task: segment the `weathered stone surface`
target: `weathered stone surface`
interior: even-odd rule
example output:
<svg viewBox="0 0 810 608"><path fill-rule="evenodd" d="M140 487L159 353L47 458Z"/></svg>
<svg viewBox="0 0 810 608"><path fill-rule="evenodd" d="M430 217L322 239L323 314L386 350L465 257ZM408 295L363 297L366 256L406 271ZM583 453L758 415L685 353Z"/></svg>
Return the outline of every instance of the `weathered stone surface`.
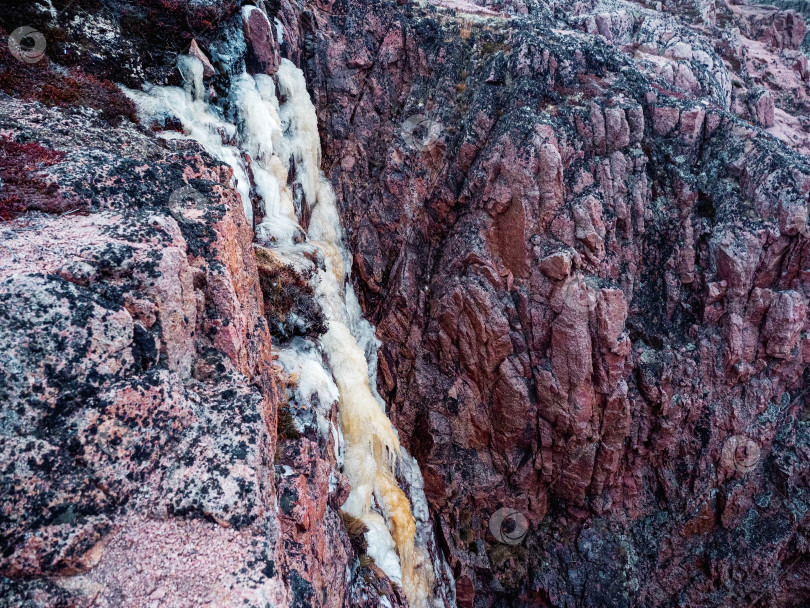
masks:
<svg viewBox="0 0 810 608"><path fill-rule="evenodd" d="M261 73L271 75L276 72L280 63L279 47L275 25L271 24L265 12L249 6L243 9L242 16L244 35L247 43L248 53L246 60L249 73L254 74Z"/></svg>
<svg viewBox="0 0 810 608"><path fill-rule="evenodd" d="M743 30L753 38L760 40L769 46L777 48L799 49L802 43L807 30L805 22L802 16L794 10L781 11L772 6L751 6L741 5L733 9L745 18L742 20Z"/></svg>
<svg viewBox="0 0 810 608"><path fill-rule="evenodd" d="M466 29L463 16L426 9L348 5L319 13L332 38L305 62L310 80L329 83L323 96L315 93L325 136L326 166L342 200L365 306L382 340L379 381L403 441L421 462L426 488L455 578L459 606L514 605L624 606L709 605L751 600L767 582L772 605L792 606L809 591L785 575L784 554L803 560L793 544L805 535L807 520L788 513L808 482L801 472L789 473L790 491L769 473L772 454L796 438L785 457L798 460L807 448L802 397L807 288L801 273L806 248L800 230L810 165L750 125L758 120L732 86L738 70L722 60L721 35L705 36L687 20L669 19L626 2L578 8L593 21L568 18L591 37L555 30L538 3L527 20L517 14ZM488 528L491 515L504 506L523 512L530 528L519 547L499 543ZM417 150L401 137L399 124L414 112L426 115L443 126L437 143ZM751 452L722 459L728 437L749 437L759 451L753 466L743 465ZM393 37L407 41L391 62L355 62L360 45L373 57ZM704 9L701 24L731 13L727 4Z"/></svg>
<svg viewBox="0 0 810 608"><path fill-rule="evenodd" d="M154 548L157 561L179 559L171 540L148 540L190 520L194 532L186 535L191 545L206 545L207 557L199 556L199 593L214 596L220 605L242 605L242 598L274 597L285 602L288 591L276 574L263 573L267 560L279 560L275 528L273 462L277 402L269 339L248 226L239 199L227 184L231 174L192 146L171 152L129 126L116 134L131 153L152 157L153 167L178 188L190 182L207 194L208 206L168 206L171 189L164 186L154 199L138 197L138 189L155 189L154 175L143 175L139 166L113 153L100 123L30 105L18 105L2 100L3 130L12 137L25 133L54 148L81 150L51 169L71 196L94 196L91 213L60 216L38 214L3 225L3 258L0 262L0 329L3 408L2 465L4 478L2 575L14 578L57 574L70 594L106 597L109 605L144 605L159 597L186 599L180 571L146 571L127 583L112 575L114 563L141 563ZM214 562L213 539L227 547L230 561ZM223 577L232 577L231 592L219 588ZM80 148L72 138L80 132L83 138ZM195 527L194 520L216 522Z"/></svg>
<svg viewBox="0 0 810 608"><path fill-rule="evenodd" d="M319 113L325 171L335 186L354 257L354 280L380 338L379 384L402 441L420 462L435 530L451 568L459 606L805 605L810 598L806 552L810 441L807 425L808 295L807 199L810 185L806 59L797 51L805 24L794 12L722 2L664 2L660 10L621 0L570 4L529 0L378 3L288 0L271 7L284 25L285 54L304 69ZM277 401L259 276L227 173L193 146L159 147L150 134L2 99L3 134L64 151L79 147L66 130L92 141L93 155L72 154L37 172L58 182L64 200L90 204L91 215L31 215L5 226L0 267L4 393L2 463L9 494L4 498L2 595L53 605L107 589L117 606L174 601L193 567L200 572L185 598L206 599L216 580L218 605L257 604L259 591L281 605L402 605L402 597L373 564L362 563L336 516L344 493L332 447L310 433L284 439L275 459ZM93 72L130 83L176 81L168 50L108 4L111 58L88 62ZM245 25L234 2L185 7L160 26L187 42L192 36L177 15L218 24L197 37L204 48ZM92 37L94 18L85 13L47 52L81 63L107 44ZM254 72L273 72L277 59L272 19L247 23ZM503 506L523 513L529 528L516 546L494 535L489 520ZM209 209L165 209L170 190L189 183L216 202ZM403 135L403 122L416 114L439 124L437 138L421 146ZM215 93L225 94L234 65L216 66ZM279 322L285 336L308 331ZM144 14L153 14L159 2L144 2ZM142 555L144 571L126 569ZM198 553L180 560L181 545ZM308 420L291 402L294 420Z"/></svg>

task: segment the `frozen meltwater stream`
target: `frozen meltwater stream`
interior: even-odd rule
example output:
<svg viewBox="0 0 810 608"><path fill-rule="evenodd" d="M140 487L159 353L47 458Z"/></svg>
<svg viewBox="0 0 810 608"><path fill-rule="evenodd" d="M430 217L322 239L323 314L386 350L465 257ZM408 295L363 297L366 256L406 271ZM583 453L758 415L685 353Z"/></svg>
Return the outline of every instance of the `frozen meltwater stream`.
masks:
<svg viewBox="0 0 810 608"><path fill-rule="evenodd" d="M376 391L376 355L379 344L372 327L364 318L349 279L351 264L331 184L320 171L321 149L315 110L307 91L303 72L285 58L275 76L242 74L232 79L227 117L219 107L209 104L203 82L203 65L196 57L184 55L177 60L186 87L147 86L144 91L124 90L137 105L142 119L149 122L171 118L181 122L184 132L166 131L161 137L197 140L209 154L232 167L234 186L240 194L248 221L253 221L250 174L264 214L254 231L258 242L272 250L283 263L311 273L316 296L328 321L328 329L320 340L296 338L276 352L286 373L298 375L296 399L314 406L318 431L324 439L331 433L335 440L338 463L342 465L353 489L342 509L367 524L368 553L389 578L401 585L412 608L444 604L433 597L434 573L448 567L436 557L432 561L426 548L432 537L419 465L400 446L396 432L385 413L385 404ZM296 202L308 209L310 219L306 234L295 214ZM329 423L330 406L339 400L340 429ZM401 489L394 474L397 468L410 487L410 500ZM287 179L293 169L300 200L295 202ZM322 268L311 261L314 253L324 260Z"/></svg>

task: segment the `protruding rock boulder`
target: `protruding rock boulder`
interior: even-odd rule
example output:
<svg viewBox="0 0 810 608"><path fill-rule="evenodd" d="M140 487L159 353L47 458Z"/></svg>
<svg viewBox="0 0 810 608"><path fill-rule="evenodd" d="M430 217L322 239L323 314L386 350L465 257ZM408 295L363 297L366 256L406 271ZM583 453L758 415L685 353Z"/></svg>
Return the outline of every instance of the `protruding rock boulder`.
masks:
<svg viewBox="0 0 810 608"><path fill-rule="evenodd" d="M191 44L189 48L188 54L193 56L200 60L203 66L203 78L208 79L214 76L216 72L208 57L199 46L196 40L192 40Z"/></svg>
<svg viewBox="0 0 810 608"><path fill-rule="evenodd" d="M247 4L241 12L244 35L248 48L248 54L246 59L247 69L250 74L261 74L274 75L280 64L280 53L277 30L274 24L270 22L266 14L261 9Z"/></svg>

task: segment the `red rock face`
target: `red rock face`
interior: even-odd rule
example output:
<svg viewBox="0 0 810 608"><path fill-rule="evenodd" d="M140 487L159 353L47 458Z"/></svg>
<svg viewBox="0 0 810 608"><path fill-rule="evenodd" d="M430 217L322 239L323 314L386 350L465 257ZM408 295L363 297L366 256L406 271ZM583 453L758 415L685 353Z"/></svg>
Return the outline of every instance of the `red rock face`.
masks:
<svg viewBox="0 0 810 608"><path fill-rule="evenodd" d="M357 285L382 342L379 381L403 441L421 462L427 493L454 576L459 606L521 605L578 606L754 605L799 606L810 592L794 575L806 568L802 547L808 519L792 507L806 491L808 455L803 388L807 357L806 207L810 172L806 160L729 114L729 69L688 23L633 29L641 21L630 4L595 16L592 37L545 28L540 6L527 21L518 16L468 25L463 14L415 6L376 8L354 4L314 14L318 27L331 35L306 64L323 125L327 171L336 185L352 244ZM511 545L489 528L490 517L502 506L522 512L529 526L519 545ZM651 46L632 58L631 36L648 36L670 68L655 72L645 62ZM403 123L415 114L418 122L439 124L439 135L415 140ZM752 105L751 122L774 125L773 98ZM285 26L305 38L311 25L288 21Z"/></svg>
<svg viewBox="0 0 810 608"><path fill-rule="evenodd" d="M761 40L768 45L776 48L799 49L801 45L807 30L804 20L801 15L792 10L778 11L775 7L761 6L742 6L735 8L747 18L743 22L743 28L752 34L752 38Z"/></svg>
<svg viewBox="0 0 810 608"><path fill-rule="evenodd" d="M242 13L243 29L248 49L247 57L246 57L248 72L252 74L257 74L261 73L271 75L277 71L280 61L278 38L276 29L262 10L247 9Z"/></svg>

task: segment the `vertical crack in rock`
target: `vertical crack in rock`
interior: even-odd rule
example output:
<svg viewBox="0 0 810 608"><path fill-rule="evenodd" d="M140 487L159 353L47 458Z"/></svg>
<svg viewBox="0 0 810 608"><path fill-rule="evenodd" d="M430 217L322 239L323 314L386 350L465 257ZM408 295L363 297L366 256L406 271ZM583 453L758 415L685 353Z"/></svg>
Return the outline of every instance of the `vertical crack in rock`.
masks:
<svg viewBox="0 0 810 608"><path fill-rule="evenodd" d="M341 510L365 523L368 553L391 580L401 585L412 608L430 606L434 593L435 577L423 535L418 545L411 500L400 487L395 476L398 467L413 469L404 475L421 479L416 462L404 453L372 380L376 377L376 340L372 327L364 320L349 280L350 256L344 245L343 230L332 187L321 171L321 147L316 115L302 71L285 58L276 67L271 60L258 61L254 52L248 64L265 73L234 75L227 100L228 114L204 101L203 62L193 54L177 58L185 88L151 86L142 91L126 89L127 95L136 103L143 122L164 124L174 119L181 122L183 133L161 133L161 137L193 139L233 170L234 186L242 197L245 213L255 226L259 266L273 264L310 279L312 294L325 319L325 331L319 340L304 336L278 348L279 362L296 376L298 393L317 407L327 407L338 395L341 435L334 448L342 453L344 469L352 488ZM275 30L261 27L266 18L257 8L244 7L243 18L248 39L257 30L266 34ZM322 437L329 433L327 416L318 410L317 428ZM317 353L324 354L329 366L323 369ZM412 493L421 492L416 483L410 487Z"/></svg>

